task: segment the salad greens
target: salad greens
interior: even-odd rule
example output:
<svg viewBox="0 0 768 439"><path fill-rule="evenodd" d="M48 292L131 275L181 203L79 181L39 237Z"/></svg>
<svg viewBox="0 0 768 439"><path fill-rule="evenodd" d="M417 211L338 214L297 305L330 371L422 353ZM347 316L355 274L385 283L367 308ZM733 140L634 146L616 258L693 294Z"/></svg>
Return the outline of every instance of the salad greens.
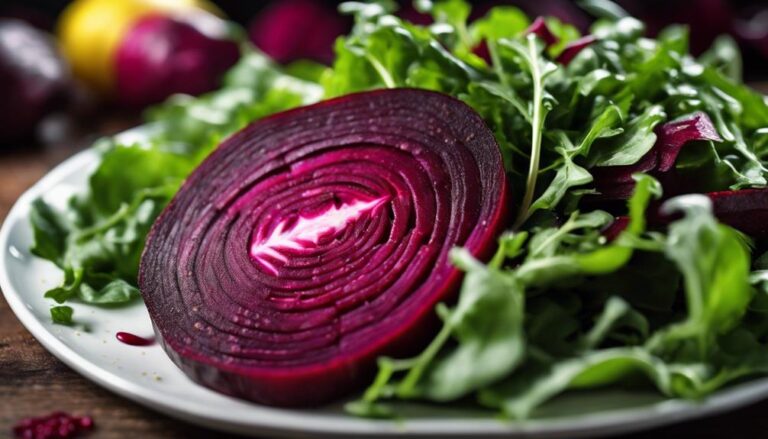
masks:
<svg viewBox="0 0 768 439"><path fill-rule="evenodd" d="M741 82L739 53L730 39L722 38L698 60L688 54L688 33L684 27L671 26L654 39L644 37L644 26L607 0L583 1L585 8L601 17L590 31L596 39L566 63L556 61L568 44L582 37L574 27L547 17L545 25L558 41L550 44L529 30L531 20L514 7L500 6L469 23L470 5L463 0L415 1L415 5L435 18L433 24L421 27L398 18L392 1L343 3L341 10L356 17L353 31L336 42L336 62L327 69L307 62L281 69L251 50L228 75L221 89L199 98L177 97L148 112L147 139L132 144L109 138L101 142L102 162L90 179L88 191L72 199L66 212L57 212L41 199L33 205L34 253L57 264L65 273L63 284L45 294L60 304L73 299L97 305L117 305L137 298L136 271L147 230L190 171L225 137L258 117L326 98L383 87L425 88L453 95L470 105L484 118L500 145L511 184L514 225L499 240L498 250L487 265L458 248L453 253L454 264L466 273L457 304L435 309L444 326L425 350L411 359L380 358L377 378L359 401L347 405L350 412L366 416L396 416L399 400L453 401L466 398L515 418L528 417L540 405L566 390L649 382L665 395L697 399L736 379L768 370L768 256L759 257L759 244L715 219L709 197L689 195L661 201L679 189L647 175L635 175L634 192L625 207L606 206L613 214L628 214L628 226L612 241L602 234L615 218L601 208L595 182L597 171L635 165L654 147L661 124L705 112L723 141L692 141L682 149L675 166L676 176L696 184L696 192L768 186L768 102ZM665 229L649 229L645 218L650 205L660 203L677 218ZM55 322L71 321L72 310L60 305L51 310Z"/></svg>

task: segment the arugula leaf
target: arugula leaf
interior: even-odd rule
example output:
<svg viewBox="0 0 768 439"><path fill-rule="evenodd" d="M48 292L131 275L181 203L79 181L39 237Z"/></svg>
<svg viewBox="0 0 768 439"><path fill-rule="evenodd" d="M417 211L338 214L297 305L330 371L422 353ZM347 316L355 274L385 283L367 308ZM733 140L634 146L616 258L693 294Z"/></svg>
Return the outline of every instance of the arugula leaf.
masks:
<svg viewBox="0 0 768 439"><path fill-rule="evenodd" d="M518 280L486 268L464 251L454 251L454 262L468 273L464 283L460 301L455 309L451 310L444 306L437 309L458 342L457 347L435 361L423 385L423 394L435 401L447 401L456 399L504 377L521 362L524 352L524 338L522 326L524 312L523 305L524 292ZM499 319L487 319L488 314L495 314ZM515 239L511 236L506 239Z"/></svg>
<svg viewBox="0 0 768 439"><path fill-rule="evenodd" d="M580 155L589 156L590 149L594 142L599 139L612 137L624 133L624 128L619 127L622 120L622 110L617 106L613 104L608 104L605 108L601 108L598 114L594 119L589 129L584 135L578 146L578 152Z"/></svg>
<svg viewBox="0 0 768 439"><path fill-rule="evenodd" d="M86 303L93 304L103 304L110 305L127 303L139 297L139 289L122 279L116 279L111 281L98 290L87 284L81 285L78 295L79 299Z"/></svg>
<svg viewBox="0 0 768 439"><path fill-rule="evenodd" d="M67 325L71 325L73 323L72 319L73 309L69 306L53 306L50 310L52 321L57 324Z"/></svg>
<svg viewBox="0 0 768 439"><path fill-rule="evenodd" d="M576 3L582 8L593 15L600 18L605 18L613 20L617 20L630 16L627 12L617 4L610 0L580 0Z"/></svg>
<svg viewBox="0 0 768 439"><path fill-rule="evenodd" d="M180 154L158 150L148 150L132 145L117 145L103 156L101 163L97 170L91 175L89 185L93 189L91 193L93 207L101 212L108 214L119 210L126 201L131 199L145 188L162 187L168 186L168 193L172 195L180 185L184 177L189 174L195 165L194 161ZM121 185L110 184L118 180Z"/></svg>
<svg viewBox="0 0 768 439"><path fill-rule="evenodd" d="M483 17L475 21L470 25L469 32L472 36L473 41L478 42L485 40L493 42L505 38L514 38L519 35L530 26L530 20L520 9L509 6L499 6L493 8Z"/></svg>
<svg viewBox="0 0 768 439"><path fill-rule="evenodd" d="M570 152L564 148L557 148L556 151L562 155L562 164L558 166L555 176L545 191L531 206L529 210L529 215L540 209L550 210L554 210L569 190L575 187L587 184L593 181L592 175L584 168L576 164L572 157L573 152Z"/></svg>
<svg viewBox="0 0 768 439"><path fill-rule="evenodd" d="M649 344L653 350L665 350L680 349L679 344L690 341L693 345L691 354L703 360L711 349L716 336L732 329L746 311L752 297L752 291L749 285L749 269L750 261L748 249L743 237L733 229L717 223L712 214L711 201L706 196L690 195L672 199L665 204L664 209L668 212L682 211L686 217L670 226L665 253L678 267L683 276L687 303L687 319L656 334Z"/></svg>
<svg viewBox="0 0 768 439"><path fill-rule="evenodd" d="M530 117L532 129L529 167L522 204L515 222L515 227L521 226L528 218L530 214L530 208L534 196L539 170L544 123L548 112L552 107L551 96L547 95L545 89L547 78L556 71L556 65L541 58L542 46L535 35L527 35L525 45L515 40L503 39L499 40L499 44L514 51L519 57L530 74L533 88L533 98L530 111Z"/></svg>
<svg viewBox="0 0 768 439"><path fill-rule="evenodd" d="M667 204L667 210L683 209L686 216L672 225L664 251L680 268L685 280L689 316L683 321L660 329L644 346L595 350L611 328L630 310L623 300L613 297L606 302L605 309L594 325L583 337L579 345L586 353L571 353L563 360L539 359L536 366L525 368L500 385L481 390L479 397L482 404L500 408L512 418L527 418L536 407L567 389L592 388L620 382L636 372L646 375L662 393L672 396L699 397L740 376L765 370L768 365L764 354L755 355L756 341L751 344L748 364L724 364L714 372L711 366L717 363L718 335L731 330L746 310L751 298L747 280L749 257L742 237L730 228L717 223L712 215L708 197L688 196L675 199ZM641 211L640 198L636 196L635 213ZM689 349L685 343L692 343L695 348ZM635 233L641 229L641 225L636 225Z"/></svg>
<svg viewBox="0 0 768 439"><path fill-rule="evenodd" d="M500 407L505 415L515 419L523 419L529 417L535 408L557 395L570 388L592 388L618 382L637 370L648 375L663 393L670 394L671 374L664 363L641 348L617 348L591 352L553 364L540 372L529 369L528 373L518 375L498 389L487 389L480 394L480 403L492 407Z"/></svg>
<svg viewBox="0 0 768 439"><path fill-rule="evenodd" d="M710 66L722 72L726 77L732 81L742 81L743 62L737 42L730 36L725 35L717 38L710 49L699 57L698 61L705 66Z"/></svg>
<svg viewBox="0 0 768 439"><path fill-rule="evenodd" d="M629 121L623 133L598 144L594 144L589 161L596 166L619 166L635 164L646 154L650 151L657 139L654 128L667 117L661 106L656 105L649 107L642 113Z"/></svg>
<svg viewBox="0 0 768 439"><path fill-rule="evenodd" d="M32 224L33 236L33 245L30 250L35 255L42 258L50 260L60 267L63 265L63 256L66 250L66 237L69 230L69 226L61 214L58 213L42 200L38 199L33 202L30 215L30 220Z"/></svg>
<svg viewBox="0 0 768 439"><path fill-rule="evenodd" d="M628 315L632 310L625 300L616 296L611 296L606 303L603 311L596 320L593 327L583 337L579 342L579 346L581 350L591 350L597 348L608 336L613 328L620 324L622 318Z"/></svg>
<svg viewBox="0 0 768 439"><path fill-rule="evenodd" d="M470 4L463 0L439 0L435 1L429 0L415 0L416 9L422 12L429 13L434 17L436 23L444 23L452 26L457 38L457 42L454 50L466 51L471 49L472 42L468 32L466 24L470 14L471 8Z"/></svg>

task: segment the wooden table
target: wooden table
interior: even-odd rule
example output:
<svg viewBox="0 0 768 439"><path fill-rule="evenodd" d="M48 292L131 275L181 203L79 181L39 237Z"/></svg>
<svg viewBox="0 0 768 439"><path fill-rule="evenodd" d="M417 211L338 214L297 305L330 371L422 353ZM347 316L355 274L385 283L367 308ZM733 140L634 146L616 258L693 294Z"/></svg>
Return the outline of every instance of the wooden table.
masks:
<svg viewBox="0 0 768 439"><path fill-rule="evenodd" d="M219 434L166 417L112 394L80 376L48 353L23 327L13 314L4 299L0 299L0 437L5 437L13 424L23 417L44 415L55 410L63 410L77 415L88 414L94 418L98 429L89 437L102 438L191 438L234 437ZM61 140L45 147L12 152L0 150L0 223L4 219L8 211L19 195L55 165L78 150L90 144L94 137L75 132L61 137L77 140ZM768 400L759 404L724 415L630 436L635 439L661 437L689 438L730 437L737 439L764 437L768 434ZM94 131L105 133L118 131L131 123L120 119L119 123L109 122L99 124Z"/></svg>

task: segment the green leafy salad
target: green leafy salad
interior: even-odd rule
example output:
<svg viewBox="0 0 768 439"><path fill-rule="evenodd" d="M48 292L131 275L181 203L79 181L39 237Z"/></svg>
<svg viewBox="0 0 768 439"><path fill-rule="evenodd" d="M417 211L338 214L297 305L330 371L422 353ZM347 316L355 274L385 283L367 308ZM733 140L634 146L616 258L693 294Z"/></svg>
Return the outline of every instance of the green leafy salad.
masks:
<svg viewBox="0 0 768 439"><path fill-rule="evenodd" d="M72 198L65 211L58 211L39 199L33 207L34 254L54 263L64 271L64 283L45 294L58 304L51 309L53 321L69 324L74 317L69 301L110 307L138 300L137 272L148 229L190 172L227 136L262 116L349 93L380 88L410 87L434 90L459 98L482 116L501 147L511 189L510 228L498 239L498 250L486 264L460 248L453 251L453 263L466 273L457 303L437 306L443 327L422 353L410 359L379 358L379 373L360 399L346 406L352 414L381 417L398 416L399 400L424 400L442 404L465 399L512 418L525 418L547 400L567 390L608 386L652 386L668 397L700 398L732 381L768 372L768 255L763 255L759 221L768 205L721 201L732 195L758 193L768 182L768 104L765 97L742 84L738 48L725 36L699 59L688 54L688 30L673 25L653 39L645 36L644 25L606 1L583 2L598 18L587 37L570 25L551 18L533 21L516 8L499 5L470 23L471 6L463 0L416 1L417 8L432 15L434 23L423 27L400 19L392 2L344 3L340 10L355 17L353 32L337 41L335 62L330 68L305 62L280 68L250 47L226 77L220 90L195 98L180 95L147 112L146 140L131 144L108 138L97 143L101 158L85 192Z"/></svg>

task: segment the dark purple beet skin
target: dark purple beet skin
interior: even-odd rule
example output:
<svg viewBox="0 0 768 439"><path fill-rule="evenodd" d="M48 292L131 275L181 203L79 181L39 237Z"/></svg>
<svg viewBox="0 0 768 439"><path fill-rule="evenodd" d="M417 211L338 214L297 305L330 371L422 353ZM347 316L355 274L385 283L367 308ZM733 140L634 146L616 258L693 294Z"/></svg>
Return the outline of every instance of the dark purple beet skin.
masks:
<svg viewBox="0 0 768 439"><path fill-rule="evenodd" d="M194 380L217 391L265 404L287 406L310 406L326 403L361 387L372 377L378 355L409 355L424 347L435 328L435 304L454 298L462 275L448 262L449 249L462 245L479 257L488 256L504 223L507 190L501 155L492 133L472 109L451 97L423 90L393 89L354 94L274 115L256 122L229 138L195 170L153 226L142 258L139 283L159 340L175 363Z"/></svg>

